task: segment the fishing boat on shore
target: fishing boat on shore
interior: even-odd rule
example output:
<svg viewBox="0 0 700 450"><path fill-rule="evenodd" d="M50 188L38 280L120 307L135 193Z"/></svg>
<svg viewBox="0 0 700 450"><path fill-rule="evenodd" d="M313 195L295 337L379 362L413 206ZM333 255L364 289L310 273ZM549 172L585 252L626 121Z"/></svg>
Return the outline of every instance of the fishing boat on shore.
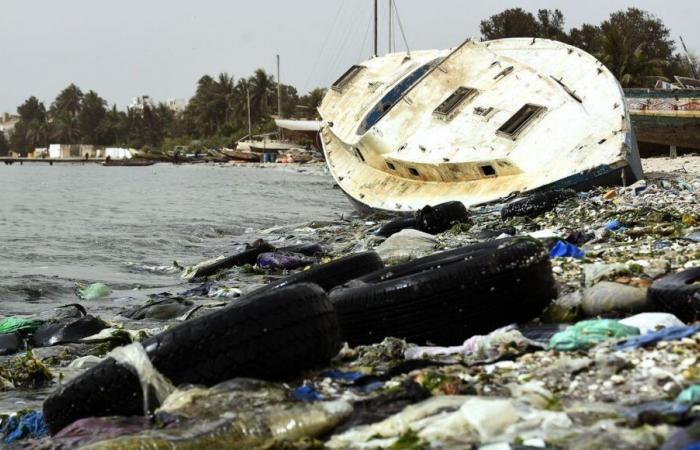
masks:
<svg viewBox="0 0 700 450"><path fill-rule="evenodd" d="M260 162L260 154L251 152L250 150L241 150L237 149L222 149L221 152L233 160L249 162Z"/></svg>
<svg viewBox="0 0 700 450"><path fill-rule="evenodd" d="M113 159L108 156L102 164L103 166L114 167L123 167L146 166L150 166L155 164L155 161L144 159L137 159L133 158L129 159Z"/></svg>
<svg viewBox="0 0 700 450"><path fill-rule="evenodd" d="M691 89L682 87L677 89L629 89L625 90L626 99L637 139L641 143L646 143L685 148L700 149L700 89Z"/></svg>
<svg viewBox="0 0 700 450"><path fill-rule="evenodd" d="M412 211L423 207L454 200L473 205L495 201L513 194L555 188L585 188L595 185L631 183L642 177L641 162L622 90L616 79L602 63L584 51L563 43L540 38L512 38L481 42L470 39L452 50L433 50L377 56L351 67L331 86L319 109L323 121L321 131L322 145L330 170L338 185L360 210Z"/></svg>

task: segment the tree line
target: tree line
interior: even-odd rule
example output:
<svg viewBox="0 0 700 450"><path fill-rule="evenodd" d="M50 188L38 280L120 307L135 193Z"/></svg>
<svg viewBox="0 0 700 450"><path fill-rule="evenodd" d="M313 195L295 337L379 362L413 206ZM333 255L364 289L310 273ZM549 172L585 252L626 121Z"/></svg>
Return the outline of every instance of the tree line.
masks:
<svg viewBox="0 0 700 450"><path fill-rule="evenodd" d="M691 71L685 55L676 51L675 43L670 35L670 31L660 19L646 11L635 8L614 12L605 20L598 25L584 24L577 28L572 28L568 31L564 30L565 19L563 14L559 9L551 10L541 9L534 14L519 8L510 8L479 23L483 41L487 40L512 37L538 37L558 40L580 48L595 56L607 66L620 82L623 87L652 87L658 78L672 82L674 75L691 76Z"/></svg>
<svg viewBox="0 0 700 450"><path fill-rule="evenodd" d="M146 103L137 108L128 107L122 111L113 106L109 109L107 101L94 91L83 92L77 85L71 84L61 91L48 108L33 95L17 108L18 120L8 142L0 136L0 153L9 149L25 154L37 147L46 147L51 143L74 144L88 144L156 150L168 150L179 144L201 147L230 146L248 132L248 98L250 98L250 116L254 134L276 129L270 115L277 114L277 86L272 76L259 68L252 76L235 81L231 75L223 72L216 77L205 75L198 80L196 91L184 111L178 113L163 103L153 105ZM294 87L281 84L281 104L283 117L314 117L326 90L318 88L300 97Z"/></svg>
<svg viewBox="0 0 700 450"><path fill-rule="evenodd" d="M25 153L37 147L45 147L52 142L169 150L175 145L229 146L247 133L248 94L250 98L250 113L255 133L274 130L274 122L269 118L277 109L277 87L272 76L258 68L251 77L236 80L226 72L214 77L206 75L199 79L195 93L183 113L177 113L161 103L122 111L113 106L109 109L107 101L91 90L84 92L73 83L61 91L48 109L35 97L31 97L16 109L20 119L8 142L0 132L0 154L10 149ZM671 81L674 75L690 76L690 70L684 56L677 52L670 31L660 19L645 11L635 8L615 12L599 25L587 24L565 31L565 17L560 10L539 10L535 14L516 7L496 14L480 22L481 40L514 37L542 37L569 43L594 55L604 63L625 87L649 87L659 78ZM281 85L282 114L286 117L314 116L326 90L318 88L301 97L293 86Z"/></svg>

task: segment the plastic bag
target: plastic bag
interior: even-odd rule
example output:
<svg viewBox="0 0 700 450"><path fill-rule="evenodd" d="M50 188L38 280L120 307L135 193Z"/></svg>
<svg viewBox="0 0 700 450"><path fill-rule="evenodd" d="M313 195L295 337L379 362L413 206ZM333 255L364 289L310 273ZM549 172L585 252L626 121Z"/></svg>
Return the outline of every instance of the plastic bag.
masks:
<svg viewBox="0 0 700 450"><path fill-rule="evenodd" d="M588 320L579 322L563 331L556 334L552 337L549 344L549 348L562 351L585 350L611 338L618 338L639 335L639 328L624 325L614 320L602 319L600 320Z"/></svg>
<svg viewBox="0 0 700 450"><path fill-rule="evenodd" d="M108 296L111 292L111 290L106 284L97 282L89 285L87 287L79 286L78 295L81 299L86 300L93 300Z"/></svg>
<svg viewBox="0 0 700 450"><path fill-rule="evenodd" d="M583 258L586 254L580 249L572 244L559 240L550 250L550 258L563 257L571 257L579 259Z"/></svg>
<svg viewBox="0 0 700 450"><path fill-rule="evenodd" d="M20 331L34 332L44 321L38 320L19 317L6 317L0 324L0 334L8 334Z"/></svg>

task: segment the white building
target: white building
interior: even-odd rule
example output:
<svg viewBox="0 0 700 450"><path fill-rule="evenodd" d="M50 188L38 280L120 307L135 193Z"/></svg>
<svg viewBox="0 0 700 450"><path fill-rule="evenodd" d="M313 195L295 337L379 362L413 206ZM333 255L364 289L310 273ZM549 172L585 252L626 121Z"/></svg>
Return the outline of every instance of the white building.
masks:
<svg viewBox="0 0 700 450"><path fill-rule="evenodd" d="M147 95L142 95L133 98L131 104L130 102L129 108L133 109L137 109L141 110L147 105L150 107L154 107L155 103L151 97Z"/></svg>
<svg viewBox="0 0 700 450"><path fill-rule="evenodd" d="M168 99L165 103L168 108L177 113L179 113L184 112L188 104L188 101L184 99Z"/></svg>
<svg viewBox="0 0 700 450"><path fill-rule="evenodd" d="M159 102L147 95L142 95L133 98L128 108L141 110L147 105L152 108L157 106ZM171 110L177 113L184 112L188 104L188 100L182 99L168 99L162 103Z"/></svg>
<svg viewBox="0 0 700 450"><path fill-rule="evenodd" d="M0 116L0 132L4 133L6 137L10 138L9 137L15 126L20 119L20 117L16 115L8 113L2 113Z"/></svg>

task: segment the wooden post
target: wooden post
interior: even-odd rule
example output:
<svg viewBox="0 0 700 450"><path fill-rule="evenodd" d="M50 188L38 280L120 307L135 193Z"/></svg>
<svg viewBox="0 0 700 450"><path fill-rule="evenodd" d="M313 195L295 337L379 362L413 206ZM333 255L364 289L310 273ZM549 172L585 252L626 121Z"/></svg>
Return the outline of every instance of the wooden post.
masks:
<svg viewBox="0 0 700 450"><path fill-rule="evenodd" d="M671 159L675 159L677 156L677 148L675 145L671 145L670 148L670 157Z"/></svg>

